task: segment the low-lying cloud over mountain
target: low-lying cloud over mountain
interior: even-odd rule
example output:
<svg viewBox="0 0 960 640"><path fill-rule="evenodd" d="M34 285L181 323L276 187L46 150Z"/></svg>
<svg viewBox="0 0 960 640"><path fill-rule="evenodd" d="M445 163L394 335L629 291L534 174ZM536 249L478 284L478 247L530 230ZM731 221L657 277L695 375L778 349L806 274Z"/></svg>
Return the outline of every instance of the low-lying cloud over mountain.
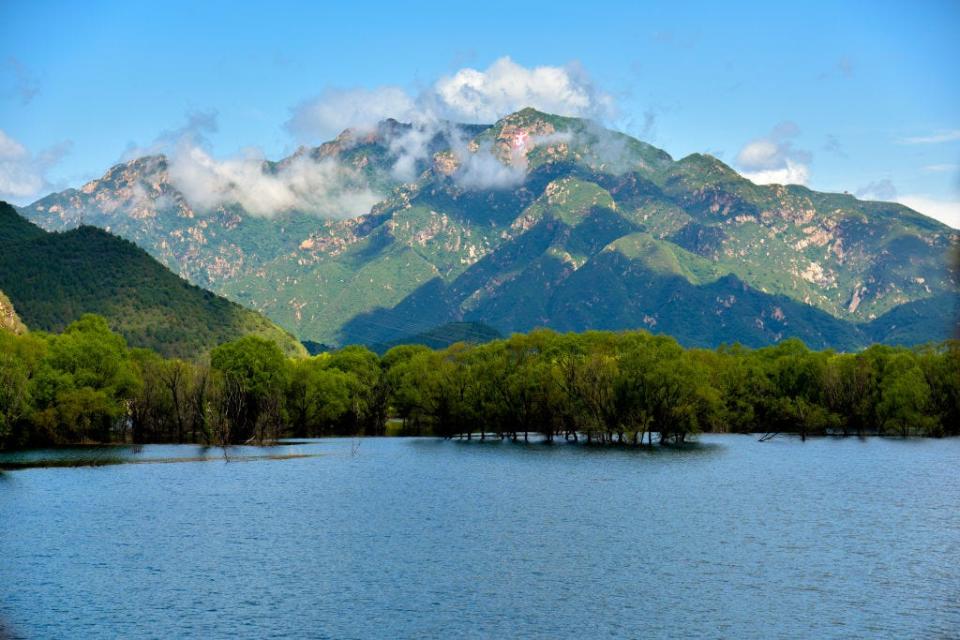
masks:
<svg viewBox="0 0 960 640"><path fill-rule="evenodd" d="M501 57L484 70L465 68L437 80L426 89L414 94L398 86L387 86L370 89L330 89L294 108L286 127L296 136L307 143L325 140L347 128L370 132L381 120L390 118L422 125L444 120L471 124L490 123L509 113L528 107L560 115L605 120L615 115L615 107L613 97L599 89L580 65L524 67L508 57Z"/></svg>
<svg viewBox="0 0 960 640"><path fill-rule="evenodd" d="M36 195L43 190L54 188L47 179L47 170L57 163L62 156L70 151L71 145L67 140L34 154L21 143L0 129L0 198L20 199Z"/></svg>
<svg viewBox="0 0 960 640"><path fill-rule="evenodd" d="M743 175L757 184L797 184L806 185L809 179L809 166L812 156L809 152L794 147L793 140L799 133L799 128L794 122L781 122L768 135L752 140L741 149L736 158L736 162Z"/></svg>
<svg viewBox="0 0 960 640"><path fill-rule="evenodd" d="M340 138L342 145L359 144L385 120L394 119L413 125L384 136L391 157L390 177L399 182L412 182L433 153L436 139L446 139L456 169L451 178L466 190L515 188L526 176L525 153L515 151L498 155L490 144L472 148L467 144L472 136L461 128L462 124L490 123L504 114L529 106L566 115L604 119L614 114L613 98L599 90L579 65L524 67L504 56L483 70L465 68L442 78L415 95L397 86L347 90L330 89L294 108L286 127L298 140L311 141L329 138L347 129L349 136ZM266 217L296 211L327 218L344 218L364 214L388 193L373 185L366 174L332 156L318 158L307 154L295 155L282 163L269 163L261 149L250 148L235 156L217 159L210 150L208 135L217 131L216 112L191 112L183 126L164 132L146 147L131 146L125 158L162 153L167 157L170 181L192 206L200 211L237 205L252 215ZM532 137L521 142L525 151L552 140ZM17 195L31 192L25 186Z"/></svg>
<svg viewBox="0 0 960 640"><path fill-rule="evenodd" d="M373 192L359 172L332 159L314 160L307 157L297 157L275 170L270 170L265 159L255 149L249 155L218 161L199 146L183 146L170 159L170 179L193 207L206 210L236 204L252 215L267 217L294 210L325 217L349 217L366 213L383 196Z"/></svg>

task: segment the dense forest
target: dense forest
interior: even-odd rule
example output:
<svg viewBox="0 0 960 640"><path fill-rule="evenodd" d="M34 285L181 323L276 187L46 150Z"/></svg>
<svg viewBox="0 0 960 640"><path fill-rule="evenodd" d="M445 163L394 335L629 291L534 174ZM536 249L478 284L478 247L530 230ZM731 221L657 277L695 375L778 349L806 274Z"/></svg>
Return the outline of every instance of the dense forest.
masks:
<svg viewBox="0 0 960 640"><path fill-rule="evenodd" d="M99 314L132 345L151 349L168 356L189 357L246 334L260 335L280 343L288 355L305 354L305 350L294 337L261 315L193 285L168 270L136 245L97 228L85 226L63 233L48 233L19 216L10 205L0 202L0 286L25 324L34 329L61 331L85 312Z"/></svg>
<svg viewBox="0 0 960 640"><path fill-rule="evenodd" d="M692 433L707 432L819 435L951 436L960 434L960 341L913 349L878 346L853 354L809 350L797 339L755 350L734 346L711 350L681 348L672 338L639 332L560 334L544 329L480 345L456 344L444 350L408 345L394 347L381 357L363 347L353 346L311 357L288 358L273 341L250 335L218 346L200 361L166 359L149 350L132 348L100 317L87 314L58 334L0 332L0 447L89 442L198 442L218 445L337 434L384 435L390 422L403 434L430 434L447 437L528 439L532 435L580 442L631 445L684 442Z"/></svg>

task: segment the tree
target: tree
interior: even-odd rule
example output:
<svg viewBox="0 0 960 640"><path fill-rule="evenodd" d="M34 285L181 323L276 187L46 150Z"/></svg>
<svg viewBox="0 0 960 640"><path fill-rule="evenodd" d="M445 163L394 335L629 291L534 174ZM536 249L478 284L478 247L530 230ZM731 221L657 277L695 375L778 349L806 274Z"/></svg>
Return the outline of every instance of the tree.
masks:
<svg viewBox="0 0 960 640"><path fill-rule="evenodd" d="M877 408L877 413L884 431L891 431L905 437L912 434L926 435L936 429L936 419L929 412L931 394L921 369L910 355L902 353L895 356L886 368L881 385L881 400Z"/></svg>
<svg viewBox="0 0 960 640"><path fill-rule="evenodd" d="M390 349L382 359L385 383L389 391L389 401L390 405L403 422L404 430L411 424L414 430L419 432L422 421L428 410L426 396L428 379L430 375L430 364L434 352L421 345L402 345Z"/></svg>
<svg viewBox="0 0 960 640"><path fill-rule="evenodd" d="M143 384L139 391L129 403L132 437L133 442L138 443L170 441L172 404L169 398L169 391L163 380L163 370L166 363L157 353L144 349L137 349L132 351L132 357L138 368Z"/></svg>
<svg viewBox="0 0 960 640"><path fill-rule="evenodd" d="M224 386L224 413L231 427L227 441L234 443L246 442L254 440L261 442L278 437L283 421L283 402L287 384L287 370L285 358L275 342L256 336L246 336L237 340L220 345L211 352L211 366L222 374Z"/></svg>
<svg viewBox="0 0 960 640"><path fill-rule="evenodd" d="M323 435L347 413L351 406L350 390L352 381L350 375L339 370L326 366L326 355L292 361L290 365L290 374L286 397L288 412L296 437L309 437Z"/></svg>
<svg viewBox="0 0 960 640"><path fill-rule="evenodd" d="M15 425L28 409L28 381L26 367L10 353L0 351L0 446L8 440L12 433Z"/></svg>
<svg viewBox="0 0 960 640"><path fill-rule="evenodd" d="M67 327L60 336L50 336L47 355L35 377L32 391L41 415L37 416L53 442L67 442L81 440L111 441L114 429L124 430L127 413L127 404L138 392L142 381L122 337L112 332L103 318L87 314Z"/></svg>
<svg viewBox="0 0 960 640"><path fill-rule="evenodd" d="M919 351L918 362L930 390L930 412L937 417L938 423L930 435L947 436L960 435L960 340L951 340L936 348L925 348Z"/></svg>
<svg viewBox="0 0 960 640"><path fill-rule="evenodd" d="M341 424L343 430L350 433L365 433L369 435L382 435L385 431L388 397L388 391L380 361L376 354L363 346L350 346L330 354L324 362L326 367L339 370L348 375L351 405Z"/></svg>

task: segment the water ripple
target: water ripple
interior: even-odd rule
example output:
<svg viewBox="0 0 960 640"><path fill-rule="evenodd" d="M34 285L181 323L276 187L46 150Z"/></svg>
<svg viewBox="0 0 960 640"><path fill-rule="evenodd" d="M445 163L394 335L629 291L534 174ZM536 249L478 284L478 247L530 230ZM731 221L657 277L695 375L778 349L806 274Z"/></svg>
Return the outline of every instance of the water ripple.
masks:
<svg viewBox="0 0 960 640"><path fill-rule="evenodd" d="M6 473L0 487L0 636L35 638L381 638L516 637L947 638L960 636L960 441L824 440L801 442L783 438L760 444L748 436L711 436L698 449L648 452L565 446L462 443L428 440L368 440L354 457L351 440L300 442L270 453L248 447L249 464L235 465L191 448L143 447L138 459L215 458L207 464L127 465L22 470ZM289 455L281 464L257 461L256 456Z"/></svg>

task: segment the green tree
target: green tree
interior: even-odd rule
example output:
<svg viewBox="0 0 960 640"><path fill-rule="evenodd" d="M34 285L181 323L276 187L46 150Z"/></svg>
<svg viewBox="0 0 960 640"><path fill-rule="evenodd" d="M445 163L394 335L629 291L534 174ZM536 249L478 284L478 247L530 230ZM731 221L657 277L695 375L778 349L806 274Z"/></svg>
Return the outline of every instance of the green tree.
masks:
<svg viewBox="0 0 960 640"><path fill-rule="evenodd" d="M328 359L324 361L327 367L339 370L348 375L350 390L350 408L341 422L341 429L348 433L364 433L368 435L383 435L385 431L388 399L389 394L380 361L376 354L363 346L350 346L330 354Z"/></svg>
<svg viewBox="0 0 960 640"><path fill-rule="evenodd" d="M288 412L295 437L312 437L325 434L330 427L338 423L349 410L351 406L350 392L354 381L348 373L326 366L326 355L292 361L290 365L290 374L286 397Z"/></svg>
<svg viewBox="0 0 960 640"><path fill-rule="evenodd" d="M126 424L128 401L134 397L143 383L122 337L112 332L103 318L87 314L67 327L62 334L50 337L46 356L33 380L32 391L38 411L34 417L52 442L67 442L89 440L108 442L113 438L114 432L123 432Z"/></svg>
<svg viewBox="0 0 960 640"><path fill-rule="evenodd" d="M921 350L917 360L930 390L930 411L937 417L938 423L930 435L949 436L960 435L960 340L951 340L936 348L929 347Z"/></svg>
<svg viewBox="0 0 960 640"><path fill-rule="evenodd" d="M922 371L912 356L903 352L893 357L886 368L881 386L881 400L877 408L877 412L883 431L893 432L905 437L914 434L927 435L935 432L937 425L936 419L930 412L931 392Z"/></svg>
<svg viewBox="0 0 960 640"><path fill-rule="evenodd" d="M229 426L229 433L225 434L227 442L240 443L254 440L262 442L279 436L284 416L284 398L287 386L287 371L286 361L279 347L272 341L255 336L246 336L237 340L220 345L211 352L211 366L223 376L223 411Z"/></svg>

